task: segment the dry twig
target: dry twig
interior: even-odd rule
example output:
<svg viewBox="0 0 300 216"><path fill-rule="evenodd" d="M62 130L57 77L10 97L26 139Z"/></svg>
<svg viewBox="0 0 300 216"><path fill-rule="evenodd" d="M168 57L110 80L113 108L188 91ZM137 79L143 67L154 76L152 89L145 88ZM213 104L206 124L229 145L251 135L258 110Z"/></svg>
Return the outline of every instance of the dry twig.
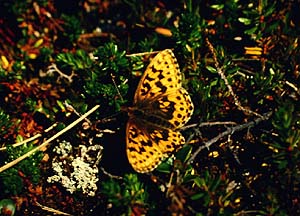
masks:
<svg viewBox="0 0 300 216"><path fill-rule="evenodd" d="M221 133L215 137L203 143L204 144L198 147L198 148L189 159L187 162L187 164L189 164L193 162L198 154L203 150L203 149L208 148L222 138L226 136L231 135L236 132L248 128L252 127L255 125L256 125L262 121L268 120L271 117L272 113L273 112L269 112L264 114L263 113L262 117L259 117L251 121L244 124L239 125L229 128L225 131Z"/></svg>
<svg viewBox="0 0 300 216"><path fill-rule="evenodd" d="M234 92L225 75L221 68L217 59L216 53L214 48L213 46L207 38L206 41L207 45L208 43L208 47L212 54L213 55L213 59L215 63L215 67L218 73L224 82L227 88L234 100L234 104L242 111L246 113L252 114L259 117L263 117L260 114L253 111L249 109L244 108L239 101L237 96Z"/></svg>
<svg viewBox="0 0 300 216"><path fill-rule="evenodd" d="M83 120L101 106L99 105L94 106L94 107L79 118L65 128L57 133L52 137L47 140L43 143L37 147L31 150L15 160L8 163L1 167L0 168L0 173L11 167L25 159L30 156L37 151L41 149L46 147L49 143L57 138L67 131L74 127L76 125Z"/></svg>
<svg viewBox="0 0 300 216"><path fill-rule="evenodd" d="M45 206L40 204L41 203L36 202L37 206L41 207L43 210L56 214L61 215L73 216L72 215L58 210Z"/></svg>

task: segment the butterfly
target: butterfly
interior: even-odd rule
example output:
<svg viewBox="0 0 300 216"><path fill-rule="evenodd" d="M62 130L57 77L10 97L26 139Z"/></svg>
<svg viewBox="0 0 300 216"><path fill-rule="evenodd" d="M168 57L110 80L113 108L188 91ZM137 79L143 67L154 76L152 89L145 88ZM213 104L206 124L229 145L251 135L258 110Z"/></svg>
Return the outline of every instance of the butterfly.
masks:
<svg viewBox="0 0 300 216"><path fill-rule="evenodd" d="M171 49L167 49L158 53L152 60L146 69L139 83L135 93L132 107L128 107L127 110L129 117L126 128L127 157L134 170L141 173L145 173L153 171L163 160L171 155L185 143L185 140L179 129L185 125L191 117L194 109L192 101L186 89L182 88L182 78L177 61Z"/></svg>

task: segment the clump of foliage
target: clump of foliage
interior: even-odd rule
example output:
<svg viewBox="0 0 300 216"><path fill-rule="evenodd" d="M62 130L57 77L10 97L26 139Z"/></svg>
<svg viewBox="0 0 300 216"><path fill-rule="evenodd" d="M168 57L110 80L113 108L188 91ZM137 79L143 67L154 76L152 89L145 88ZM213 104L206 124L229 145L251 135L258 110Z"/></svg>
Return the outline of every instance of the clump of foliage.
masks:
<svg viewBox="0 0 300 216"><path fill-rule="evenodd" d="M112 209L117 212L111 214L129 215L139 213L143 214L147 212L147 208L149 208L148 203L148 199L149 195L146 188L144 187L143 183L141 183L136 174L126 174L122 180L122 182L112 179L102 182L101 187L101 192L106 197L108 204L112 205Z"/></svg>
<svg viewBox="0 0 300 216"><path fill-rule="evenodd" d="M126 79L124 75L127 72L129 65L128 59L125 56L125 51L119 51L117 45L111 43L106 44L106 45L95 50L93 54L96 60L94 64L93 70L90 71L84 85L84 90L87 95L93 98L97 98L102 95L101 103L106 103L110 106L114 107L115 109L119 110L121 105L125 102L121 100L118 94L124 95L128 89L128 85L124 84L116 87L114 83L123 83Z"/></svg>
<svg viewBox="0 0 300 216"><path fill-rule="evenodd" d="M0 135L1 137L8 133L9 128L12 126L12 123L10 118L9 115L8 115L2 110L0 110Z"/></svg>
<svg viewBox="0 0 300 216"><path fill-rule="evenodd" d="M43 156L41 153L38 153L33 155L27 159L20 162L13 167L7 170L0 173L0 177L2 184L2 188L3 188L2 192L5 194L11 194L16 195L24 192L24 188L30 186L30 184L37 185L40 179L40 172L39 165L40 167L40 162ZM23 146L15 148L11 146L7 146L7 150L8 156L6 162L9 162L14 160L33 149L33 145Z"/></svg>

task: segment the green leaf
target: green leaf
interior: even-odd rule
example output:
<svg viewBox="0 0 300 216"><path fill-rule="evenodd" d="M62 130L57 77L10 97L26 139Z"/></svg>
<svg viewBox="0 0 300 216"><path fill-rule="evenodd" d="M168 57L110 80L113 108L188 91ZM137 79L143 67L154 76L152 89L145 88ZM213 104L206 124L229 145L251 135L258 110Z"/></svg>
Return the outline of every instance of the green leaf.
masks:
<svg viewBox="0 0 300 216"><path fill-rule="evenodd" d="M180 160L183 163L185 163L190 157L192 149L192 146L191 145L187 145L185 146L178 151L175 155L176 159Z"/></svg>
<svg viewBox="0 0 300 216"><path fill-rule="evenodd" d="M224 8L224 4L217 4L215 5L211 5L210 7L217 10L220 10Z"/></svg>
<svg viewBox="0 0 300 216"><path fill-rule="evenodd" d="M252 20L247 18L240 17L239 16L238 21L246 25L250 25Z"/></svg>
<svg viewBox="0 0 300 216"><path fill-rule="evenodd" d="M210 71L212 73L217 73L217 69L215 69L215 68L210 66L206 66L206 69Z"/></svg>
<svg viewBox="0 0 300 216"><path fill-rule="evenodd" d="M221 178L220 177L215 179L211 182L210 189L210 191L214 191L212 192L216 191L216 190L221 182Z"/></svg>
<svg viewBox="0 0 300 216"><path fill-rule="evenodd" d="M195 194L190 197L192 201L193 200L196 200L200 199L206 195L207 194L202 193L199 193Z"/></svg>
<svg viewBox="0 0 300 216"><path fill-rule="evenodd" d="M258 29L258 28L256 25L255 27L245 30L244 33L250 35L254 34Z"/></svg>
<svg viewBox="0 0 300 216"><path fill-rule="evenodd" d="M203 178L198 177L194 179L194 183L200 188L203 188L201 187L206 186L206 184Z"/></svg>
<svg viewBox="0 0 300 216"><path fill-rule="evenodd" d="M158 171L164 173L171 173L172 167L174 167L170 164L166 162L162 162L156 169Z"/></svg>

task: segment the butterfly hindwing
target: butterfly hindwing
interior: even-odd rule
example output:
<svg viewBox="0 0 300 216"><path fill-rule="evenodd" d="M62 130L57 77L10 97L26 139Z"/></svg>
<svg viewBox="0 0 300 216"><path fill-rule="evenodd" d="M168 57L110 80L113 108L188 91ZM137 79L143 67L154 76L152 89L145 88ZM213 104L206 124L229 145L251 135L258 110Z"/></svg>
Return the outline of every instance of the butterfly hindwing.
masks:
<svg viewBox="0 0 300 216"><path fill-rule="evenodd" d="M150 129L148 128L136 126L139 124L134 124L134 122L128 122L127 127L127 155L130 163L134 169L138 172L143 173L150 172L158 166L162 160L166 158L174 152L179 147L184 144L185 140L181 133L177 131L173 131L169 129L153 128Z"/></svg>

